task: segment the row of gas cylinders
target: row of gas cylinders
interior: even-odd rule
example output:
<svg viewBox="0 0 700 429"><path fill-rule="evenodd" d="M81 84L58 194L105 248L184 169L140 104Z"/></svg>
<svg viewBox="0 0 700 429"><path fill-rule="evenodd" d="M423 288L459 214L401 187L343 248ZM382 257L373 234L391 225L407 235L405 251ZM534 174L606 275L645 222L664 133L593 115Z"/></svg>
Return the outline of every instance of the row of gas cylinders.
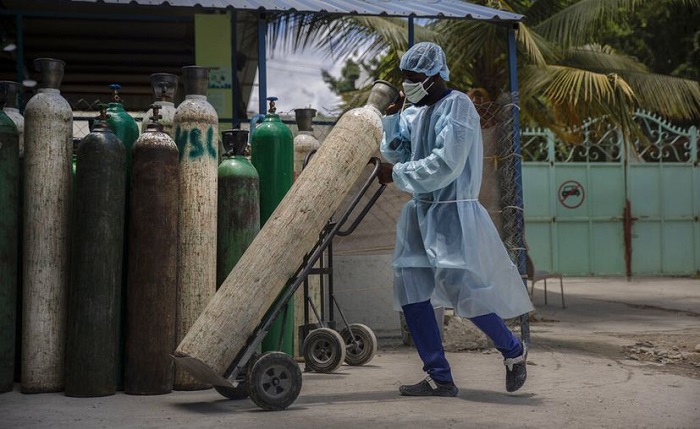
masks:
<svg viewBox="0 0 700 429"><path fill-rule="evenodd" d="M22 87L13 82L0 82L0 95L7 99L0 117L0 392L10 391L18 379L22 393L65 391L68 396L84 397L109 395L120 389L132 394L157 394L208 387L173 365L170 356L292 184L307 154L319 146L310 127L314 109L299 109L297 140L274 112L274 105L250 136L250 162L245 154L249 143L247 130L229 130L219 134L217 113L206 98L209 76L206 67L191 66L181 69L186 97L176 108L174 102L179 76L161 73L150 76L156 99L140 130L135 120L125 111L115 85L112 102L103 107L89 134L81 139L73 156L72 108L59 92L65 64L55 59L36 59L35 66L42 76L41 88L26 104L23 116L18 113L16 92ZM275 349L281 342L273 328L262 348Z"/></svg>

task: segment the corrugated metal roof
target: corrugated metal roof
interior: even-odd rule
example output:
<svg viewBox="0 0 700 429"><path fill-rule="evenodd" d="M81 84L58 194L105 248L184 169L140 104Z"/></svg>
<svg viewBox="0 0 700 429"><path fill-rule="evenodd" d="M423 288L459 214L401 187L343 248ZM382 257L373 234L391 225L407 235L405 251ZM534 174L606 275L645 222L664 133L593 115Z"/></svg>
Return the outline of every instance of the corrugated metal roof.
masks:
<svg viewBox="0 0 700 429"><path fill-rule="evenodd" d="M155 6L167 5L177 7L198 7L221 9L284 11L294 10L300 12L324 12L333 14L354 15L371 15L400 17L437 18L470 19L497 22L520 22L524 17L520 15L469 3L459 0L425 0L421 1L411 0L71 0L75 2L83 2L121 4L133 4Z"/></svg>

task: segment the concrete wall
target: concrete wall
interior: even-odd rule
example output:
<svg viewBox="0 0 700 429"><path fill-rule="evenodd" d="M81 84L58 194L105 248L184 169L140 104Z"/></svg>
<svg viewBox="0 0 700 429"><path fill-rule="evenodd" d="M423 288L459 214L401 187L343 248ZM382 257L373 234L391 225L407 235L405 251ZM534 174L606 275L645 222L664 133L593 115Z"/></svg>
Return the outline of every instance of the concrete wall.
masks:
<svg viewBox="0 0 700 429"><path fill-rule="evenodd" d="M401 338L401 330L398 312L393 309L393 288L392 284L393 274L391 267L391 254L384 255L372 255L334 256L333 260L335 297L349 323L363 323L373 330L380 343L385 338ZM343 328L340 316L336 311L336 320L340 323L339 328Z"/></svg>

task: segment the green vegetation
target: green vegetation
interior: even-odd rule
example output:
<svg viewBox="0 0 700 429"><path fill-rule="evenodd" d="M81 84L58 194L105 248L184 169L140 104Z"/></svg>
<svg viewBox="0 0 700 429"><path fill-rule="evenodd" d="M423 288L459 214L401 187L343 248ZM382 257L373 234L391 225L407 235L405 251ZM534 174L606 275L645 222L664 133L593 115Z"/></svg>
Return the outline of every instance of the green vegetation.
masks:
<svg viewBox="0 0 700 429"><path fill-rule="evenodd" d="M700 67L700 32L697 27L700 0L477 0L473 3L525 15L517 34L521 119L526 125L547 127L562 135L589 117L607 115L627 133L636 130L631 115L636 107L655 112L673 122L697 123L700 118L700 86L697 80ZM357 88L360 66L373 78L382 78L399 86L401 79L397 66L399 57L407 48L407 20L394 18L353 16L341 17L314 15L283 15L274 27L273 35L296 47L313 46L337 57L355 55L358 60L347 63L339 80L325 73L324 78L329 86L343 96L347 107L354 107L365 99L368 87ZM506 30L501 26L478 21L445 19L427 22L415 26L415 41L431 40L445 47L451 72L451 87L466 91L478 88L485 98L496 101L507 88Z"/></svg>

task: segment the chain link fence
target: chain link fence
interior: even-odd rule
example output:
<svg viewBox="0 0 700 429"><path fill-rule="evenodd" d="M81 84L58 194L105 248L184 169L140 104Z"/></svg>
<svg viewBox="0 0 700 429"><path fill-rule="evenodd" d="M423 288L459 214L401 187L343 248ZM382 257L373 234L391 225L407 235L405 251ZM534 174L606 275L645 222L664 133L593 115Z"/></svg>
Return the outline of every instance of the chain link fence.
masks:
<svg viewBox="0 0 700 429"><path fill-rule="evenodd" d="M515 150L514 129L517 107L514 94L504 94L496 101L486 101L477 91L470 94L481 117L484 152L484 168L480 200L489 212L514 263L524 260L523 235L524 229L519 178L521 157ZM350 235L336 238L333 250L339 254L389 254L393 251L396 220L404 203L410 199L410 195L400 191L393 186L388 186L355 231ZM98 113L100 103L97 99L92 105L81 101L74 109L74 139L81 139L89 133L91 126ZM333 129L335 119L313 122L313 136L322 144ZM372 172L372 165L368 165L364 173L353 186L339 212L343 213ZM279 114L282 120L296 136L299 131L292 112ZM375 180L357 207L364 207L380 186ZM146 112L128 112L140 124L144 119ZM245 122L239 127L250 130L250 123ZM222 122L220 130L228 129L227 123ZM378 150L374 156L381 159Z"/></svg>
<svg viewBox="0 0 700 429"><path fill-rule="evenodd" d="M99 115L99 108L100 104L99 100L89 105L86 103L79 103L73 107L73 138L78 140L83 138L90 132L93 122ZM327 119L314 122L313 126L314 136L321 144L332 129L337 119L332 118ZM280 113L281 120L290 128L294 136L298 134L298 129L293 112L290 114ZM145 118L147 112L143 111L128 111L129 115L133 117L140 127ZM226 130L231 128L231 120L223 118L219 125L220 131ZM244 122L239 125L241 129L250 130L250 122Z"/></svg>
<svg viewBox="0 0 700 429"><path fill-rule="evenodd" d="M503 94L496 102L488 101L477 93L469 93L481 117L484 152L482 185L479 199L489 213L498 230L511 258L524 276L525 272L524 225L522 209L520 182L520 171L521 155L517 153L514 137L516 130L517 97L513 94ZM348 235L337 235L333 242L333 255L338 256L382 256L389 259L394 249L396 222L403 206L412 196L390 185L381 190L377 180L373 180L341 231L353 223L362 209L371 204L370 200L375 193L382 193L354 231ZM97 115L98 103L94 103L93 110L76 110L74 120L74 138L79 139L89 133L91 123ZM334 216L336 222L346 211L372 173L374 165L370 163L351 189L344 202ZM391 269L379 272L364 292L371 293L379 289L392 288L393 276ZM322 144L333 129L336 120L313 121L313 136ZM292 112L281 112L280 117L296 137L299 131ZM142 122L146 112L130 112L137 122ZM249 130L251 125L245 121L239 128ZM518 321L509 321L509 325L518 330ZM223 121L220 130L230 128ZM381 160L379 150L373 155Z"/></svg>
<svg viewBox="0 0 700 429"><path fill-rule="evenodd" d="M482 130L484 149L484 168L481 191L479 198L481 202L489 212L513 261L517 264L524 249L522 244L523 240L522 206L519 194L520 190L516 183L519 179L520 155L516 155L514 137L514 126L516 106L513 102L513 97L507 94L495 102L486 102L476 106L482 117ZM411 198L409 194L399 191L393 186L388 186L357 229L352 235L336 239L335 251L341 254L379 254L393 251L395 224L403 204ZM369 165L364 174L357 182L350 192L343 207L347 206L357 193L373 169ZM363 206L380 185L374 183L358 205ZM382 158L378 152L374 155Z"/></svg>
<svg viewBox="0 0 700 429"><path fill-rule="evenodd" d="M525 276L524 227L520 178L520 167L521 157L516 148L515 137L517 114L516 95L504 93L495 103L471 95L481 118L484 155L482 184L479 200L488 211L512 260L519 268L521 274ZM389 184L354 232L347 236L341 236L334 239L334 254L340 257L344 255L371 255L389 260L394 248L396 225L401 209L412 196ZM361 292L373 293L393 285L393 273L389 270L376 272L380 275ZM358 194L373 170L370 164L350 191L338 214L344 213L345 209ZM508 321L510 327L527 339L527 314L522 319L518 318ZM371 198L381 185L375 180L360 201L356 212L369 203ZM352 215L348 224L356 217ZM374 155L381 159L379 152Z"/></svg>

